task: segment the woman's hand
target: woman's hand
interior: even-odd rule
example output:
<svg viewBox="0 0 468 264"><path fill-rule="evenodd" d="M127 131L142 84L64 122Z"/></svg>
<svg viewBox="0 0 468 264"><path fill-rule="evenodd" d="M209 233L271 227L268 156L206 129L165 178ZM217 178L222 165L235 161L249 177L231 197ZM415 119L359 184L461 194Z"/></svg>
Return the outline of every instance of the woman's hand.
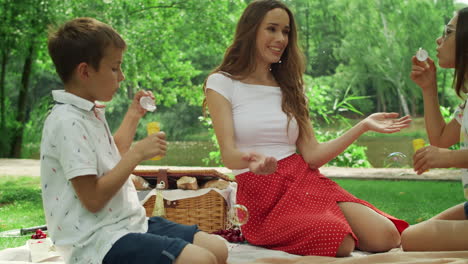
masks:
<svg viewBox="0 0 468 264"><path fill-rule="evenodd" d="M446 168L450 167L449 160L449 155L451 152L451 150L443 148L439 148L434 146L428 146L420 149L413 155L413 163L414 171L419 175L431 168Z"/></svg>
<svg viewBox="0 0 468 264"><path fill-rule="evenodd" d="M433 92L437 93L436 70L434 62L431 58L428 58L426 62L422 62L418 60L414 55L412 58L412 67L410 77L417 85L421 87L424 92Z"/></svg>
<svg viewBox="0 0 468 264"><path fill-rule="evenodd" d="M277 160L273 157L265 157L264 155L254 152L249 152L242 157L242 159L248 162L249 162L249 167L250 171L256 174L262 175L266 175L271 174L275 172L277 167Z"/></svg>
<svg viewBox="0 0 468 264"><path fill-rule="evenodd" d="M128 112L130 112L135 115L139 118L143 117L146 114L147 110L143 108L140 104L140 98L145 96L149 96L150 97L153 99L156 99L151 91L139 90L135 95L129 108Z"/></svg>
<svg viewBox="0 0 468 264"><path fill-rule="evenodd" d="M396 119L400 115L397 113L374 113L363 120L365 127L369 130L382 133L392 133L399 132L401 129L409 127L411 120L410 116L406 116Z"/></svg>

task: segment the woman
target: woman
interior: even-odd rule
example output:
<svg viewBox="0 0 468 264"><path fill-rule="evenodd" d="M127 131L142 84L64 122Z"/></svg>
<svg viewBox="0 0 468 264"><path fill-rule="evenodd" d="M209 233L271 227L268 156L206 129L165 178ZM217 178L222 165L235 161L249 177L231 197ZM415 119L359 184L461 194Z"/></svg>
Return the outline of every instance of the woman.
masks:
<svg viewBox="0 0 468 264"><path fill-rule="evenodd" d="M397 113L380 113L371 115L337 139L323 143L317 142L309 118L307 103L303 88L304 58L298 47L296 26L293 15L286 5L276 0L259 0L248 5L238 23L233 43L226 51L223 61L206 80L205 88L206 100L220 148L224 165L234 170L238 184L237 202L246 206L250 215L248 223L242 226L243 234L250 243L295 254L308 255L347 256L357 247L362 250L376 252L386 251L400 245L400 233L408 224L380 211L370 204L355 197L321 174L318 169L343 151L362 134L369 130L391 134L409 125L410 118L396 119Z"/></svg>
<svg viewBox="0 0 468 264"><path fill-rule="evenodd" d="M443 68L455 68L454 83L456 92L465 102L456 109L453 119L446 124L440 111L437 91L436 68L433 60L429 58L427 65L413 57L412 61L413 65L410 77L422 90L424 102L424 113L427 133L431 146L422 148L416 152L413 158L415 171L420 174L431 168L461 168L464 176L468 175L468 122L468 107L466 107L466 97L461 95L467 93L468 57L468 7L457 12L445 27L443 36L437 38L437 54L439 66ZM448 209L428 220L410 227L402 235L402 246L405 251L439 251L468 250L468 203L464 202ZM461 137L460 150L452 150L446 149L458 142Z"/></svg>

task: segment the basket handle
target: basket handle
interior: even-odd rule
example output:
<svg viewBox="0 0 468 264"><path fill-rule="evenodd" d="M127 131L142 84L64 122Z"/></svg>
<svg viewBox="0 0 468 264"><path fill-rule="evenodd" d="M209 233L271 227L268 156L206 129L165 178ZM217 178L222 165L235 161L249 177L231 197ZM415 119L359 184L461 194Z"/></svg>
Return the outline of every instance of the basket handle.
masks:
<svg viewBox="0 0 468 264"><path fill-rule="evenodd" d="M157 181L156 185L162 181L164 182L165 189L168 189L169 187L169 185L167 171L166 169L159 169L157 174L155 176L157 177Z"/></svg>

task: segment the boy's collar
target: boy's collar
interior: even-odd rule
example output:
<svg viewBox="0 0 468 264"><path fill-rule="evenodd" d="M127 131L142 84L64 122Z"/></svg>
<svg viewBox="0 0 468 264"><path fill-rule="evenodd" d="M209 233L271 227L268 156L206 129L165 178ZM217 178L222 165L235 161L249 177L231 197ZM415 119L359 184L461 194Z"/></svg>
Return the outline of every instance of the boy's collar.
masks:
<svg viewBox="0 0 468 264"><path fill-rule="evenodd" d="M86 111L90 111L94 109L94 107L98 108L102 108L106 106L97 103L93 103L87 100L73 94L65 91L66 90L53 90L52 92L53 98L56 102L66 104L70 104L76 107Z"/></svg>

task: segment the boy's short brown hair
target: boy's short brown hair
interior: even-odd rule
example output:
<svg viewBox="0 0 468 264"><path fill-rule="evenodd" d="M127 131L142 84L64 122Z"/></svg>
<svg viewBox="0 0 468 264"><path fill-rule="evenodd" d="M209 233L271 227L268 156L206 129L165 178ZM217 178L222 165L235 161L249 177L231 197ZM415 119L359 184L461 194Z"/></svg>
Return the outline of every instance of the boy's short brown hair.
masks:
<svg viewBox="0 0 468 264"><path fill-rule="evenodd" d="M74 19L67 22L55 31L50 33L48 39L48 50L55 66L57 72L63 83L67 83L71 79L73 72L77 65L83 62L89 63L95 70L99 70L99 64L104 55L105 50L110 44L117 48L126 49L126 43L122 38L112 27L93 18L84 17Z"/></svg>

